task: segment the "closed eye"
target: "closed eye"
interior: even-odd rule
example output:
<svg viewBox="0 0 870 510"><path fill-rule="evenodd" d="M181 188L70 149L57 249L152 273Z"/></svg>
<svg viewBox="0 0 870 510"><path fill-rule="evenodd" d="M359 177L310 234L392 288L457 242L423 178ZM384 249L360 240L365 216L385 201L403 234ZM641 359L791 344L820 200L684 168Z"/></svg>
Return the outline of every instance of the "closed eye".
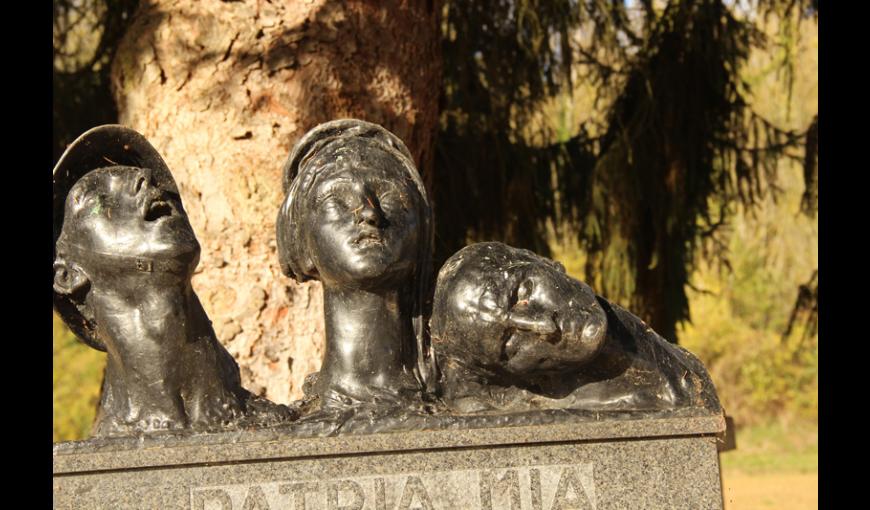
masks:
<svg viewBox="0 0 870 510"><path fill-rule="evenodd" d="M349 189L350 183L347 179L336 179L326 184L325 184L318 189L319 193L316 194L314 198L314 206L319 207L328 202L334 202L342 205L346 205L340 200L343 195L345 196L352 191Z"/></svg>
<svg viewBox="0 0 870 510"><path fill-rule="evenodd" d="M379 197L379 201L382 207L389 208L400 208L403 210L407 210L407 205L401 194L395 190L391 190L383 194Z"/></svg>
<svg viewBox="0 0 870 510"><path fill-rule="evenodd" d="M329 193L319 198L318 198L316 203L317 207L325 207L336 208L343 207L343 203L337 196L332 193Z"/></svg>
<svg viewBox="0 0 870 510"><path fill-rule="evenodd" d="M512 289L509 300L509 306L512 308L518 305L523 306L527 304L529 299L531 296L534 289L534 283L531 279L525 278L527 279L520 280L518 284Z"/></svg>

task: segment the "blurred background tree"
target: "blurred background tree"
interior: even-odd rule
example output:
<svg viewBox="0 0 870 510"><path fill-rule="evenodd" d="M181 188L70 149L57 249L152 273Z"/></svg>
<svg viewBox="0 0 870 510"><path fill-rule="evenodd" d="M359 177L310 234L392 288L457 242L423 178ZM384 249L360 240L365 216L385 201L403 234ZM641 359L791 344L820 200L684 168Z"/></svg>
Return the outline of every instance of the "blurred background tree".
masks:
<svg viewBox="0 0 870 510"><path fill-rule="evenodd" d="M281 403L299 396L301 377L318 367L322 332L317 284L300 291L277 272L272 230L280 196L277 173L295 138L319 122L340 116L357 116L386 125L409 143L433 196L436 218L436 264L470 241L499 240L561 259L573 275L589 282L601 294L633 310L670 341L679 339L709 366L727 408L746 418L796 407L812 416L817 390L817 193L818 187L817 2L773 0L735 2L716 0L626 1L586 0L396 1L387 5L329 0L281 7L268 2L140 2L97 0L54 0L55 158L81 132L100 123L122 121L143 132L161 150L180 181L182 194L204 248L200 274L194 282L223 341L241 364L245 386ZM208 224L213 212L228 212L224 221Z"/></svg>
<svg viewBox="0 0 870 510"><path fill-rule="evenodd" d="M53 0L53 160L57 161L67 145L83 132L98 125L118 122L117 109L110 90L110 69L120 38L124 35L139 0Z"/></svg>
<svg viewBox="0 0 870 510"><path fill-rule="evenodd" d="M444 99L438 143L436 201L441 260L471 240L497 239L547 255L553 232L560 242L574 237L585 256L583 276L598 292L629 307L668 340L677 341L677 325L690 318L687 292L698 249L708 243L708 254L727 264L726 245L720 234L736 203L754 207L768 194L777 194L778 161L786 159L815 161L818 145L805 145L809 124L791 129L760 114L751 102L752 87L742 74L753 49L780 50L789 107L794 80L794 43L802 27L817 17L817 3L790 1L726 2L720 1L540 1L450 2L446 8L444 42ZM780 28L773 42L765 33L763 24L776 17ZM581 96L586 102L578 109L566 108L558 99Z"/></svg>

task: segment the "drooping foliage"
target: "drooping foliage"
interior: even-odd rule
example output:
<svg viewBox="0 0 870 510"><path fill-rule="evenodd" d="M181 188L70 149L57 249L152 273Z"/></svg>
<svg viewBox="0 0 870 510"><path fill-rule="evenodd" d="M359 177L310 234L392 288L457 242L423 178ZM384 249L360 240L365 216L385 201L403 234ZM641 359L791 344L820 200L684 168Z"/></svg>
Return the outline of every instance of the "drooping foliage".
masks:
<svg viewBox="0 0 870 510"><path fill-rule="evenodd" d="M751 90L739 77L750 51L769 43L757 27L770 15L782 20L782 30L798 34L800 19L818 15L817 0L759 0L747 3L718 0L621 1L611 0L443 0L443 67L441 128L438 137L433 201L436 209L436 264L471 241L499 240L548 255L551 239L575 238L585 255L585 278L602 294L628 306L669 339L676 340L675 324L689 318L686 289L698 249L712 246L711 254L723 256L725 251L717 236L737 201L751 207L767 192L775 192L776 163L784 157L804 162L806 190L801 210L810 215L817 212L818 166L818 118L803 132L780 129L752 111L748 99ZM109 64L139 0L54 0L54 159L82 131L99 124L118 120L109 88ZM581 87L593 96L587 115L575 120L553 105ZM787 51L783 64L787 72L790 55Z"/></svg>
<svg viewBox="0 0 870 510"><path fill-rule="evenodd" d="M456 0L445 4L443 107L437 152L435 188L437 260L441 260L469 241L498 240L547 254L549 235L575 236L586 255L585 278L602 294L628 306L665 337L675 341L677 323L690 318L686 293L697 249L713 242L737 200L750 207L769 192L774 193L777 164L782 158L816 161L817 145L808 144L809 134L778 128L751 110L748 99L750 90L739 74L752 49L767 43L757 24L768 14L789 22L817 14L817 2L759 2L739 10L738 3L713 0L654 2L615 2L599 0L515 1L476 2ZM581 83L593 91L596 112L572 127L561 120L536 117L543 105Z"/></svg>
<svg viewBox="0 0 870 510"><path fill-rule="evenodd" d="M816 269L808 281L798 287L798 295L782 338L786 339L798 327L803 326L801 341L818 333L819 308L818 295L818 269ZM801 201L801 212L810 218L815 217L818 212L818 159L819 141L818 114L813 119L806 135L806 147L803 171L805 189Z"/></svg>
<svg viewBox="0 0 870 510"><path fill-rule="evenodd" d="M138 0L53 0L53 161L57 160L65 148L77 136L89 128L102 124L117 122L117 110L110 92L110 65L116 49L138 4Z"/></svg>

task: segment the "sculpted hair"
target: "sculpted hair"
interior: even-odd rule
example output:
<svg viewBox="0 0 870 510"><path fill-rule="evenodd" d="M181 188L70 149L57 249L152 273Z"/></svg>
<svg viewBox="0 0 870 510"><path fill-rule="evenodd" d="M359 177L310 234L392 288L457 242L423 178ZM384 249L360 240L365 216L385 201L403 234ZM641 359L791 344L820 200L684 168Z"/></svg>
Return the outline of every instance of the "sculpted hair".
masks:
<svg viewBox="0 0 870 510"><path fill-rule="evenodd" d="M353 140L363 140L392 156L416 188L421 199L418 208L420 223L420 241L415 263L415 270L410 292L412 319L416 341L417 376L427 389L437 379L434 361L431 355L426 320L429 295L432 277L431 249L433 240L432 215L427 192L409 150L397 136L378 125L354 119L342 119L321 124L304 135L294 146L284 166L282 174L282 189L285 195L276 220L277 246L280 266L282 273L300 282L318 278L317 271L309 252L301 218L306 213L304 199L313 187L319 175L333 164L328 157L340 150L343 145Z"/></svg>
<svg viewBox="0 0 870 510"><path fill-rule="evenodd" d="M499 274L504 270L517 265L526 265L530 263L542 263L562 273L566 272L564 266L558 262L539 255L527 249L515 248L499 242L482 242L465 246L445 261L437 276L436 297L443 295L449 291L448 287L453 284L454 276L460 269L476 272L482 274Z"/></svg>
<svg viewBox="0 0 870 510"><path fill-rule="evenodd" d="M431 316L430 327L430 336L450 344L452 333L450 326L455 323L454 311L448 304L450 296L454 294L459 275L466 279L470 274L474 278L490 275L499 275L509 268L536 263L542 263L561 273L566 273L564 266L560 263L539 255L529 250L512 247L499 242L482 242L469 245L461 249L447 259L438 273L432 302L434 306Z"/></svg>

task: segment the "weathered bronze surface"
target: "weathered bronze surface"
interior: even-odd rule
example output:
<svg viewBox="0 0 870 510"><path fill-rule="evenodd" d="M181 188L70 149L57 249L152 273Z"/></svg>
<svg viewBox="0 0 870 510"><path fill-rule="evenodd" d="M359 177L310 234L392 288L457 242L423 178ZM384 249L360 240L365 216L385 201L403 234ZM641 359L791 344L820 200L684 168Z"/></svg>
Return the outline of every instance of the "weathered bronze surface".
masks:
<svg viewBox="0 0 870 510"><path fill-rule="evenodd" d="M300 281L316 278L323 283L326 343L322 368L311 384L312 395L319 399L321 407L376 404L404 406L421 400L423 388L432 378L431 363L425 338L424 306L430 277L431 211L425 190L408 150L400 140L380 126L355 120L342 120L321 124L297 142L283 170L285 198L276 221L279 258L283 273Z"/></svg>
<svg viewBox="0 0 870 510"><path fill-rule="evenodd" d="M54 308L77 337L93 348L108 352L99 413L92 432L97 436L117 435L178 429L206 430L276 423L294 417L292 410L255 397L241 387L238 365L216 339L212 326L191 286L191 277L199 260L200 248L181 202L175 182L159 154L141 135L125 127L108 125L92 129L77 139L63 155L53 171L55 248L53 270Z"/></svg>
<svg viewBox="0 0 870 510"><path fill-rule="evenodd" d="M431 324L432 343L444 376L442 383L446 402L458 411L552 409L663 411L684 407L719 409L713 385L700 362L689 352L664 340L634 315L594 294L591 288L567 275L562 265L527 251L498 243L481 243L468 246L451 257L440 270L435 292Z"/></svg>
<svg viewBox="0 0 870 510"><path fill-rule="evenodd" d="M436 428L555 423L565 420L599 418L603 411L615 419L673 415L702 415L722 412L712 385L702 365L690 353L663 340L635 316L596 295L590 287L567 276L559 263L498 243L481 243L464 248L444 264L430 299L431 214L426 191L402 141L379 126L349 118L322 124L305 135L295 146L282 173L285 199L277 219L278 250L283 273L298 280L317 279L323 281L326 322L326 344L322 370L309 378L300 420L288 426L295 435L324 435Z"/></svg>
<svg viewBox="0 0 870 510"><path fill-rule="evenodd" d="M317 126L296 143L283 169L284 198L276 222L279 263L284 274L299 281L315 279L323 282L326 338L322 369L306 379L305 398L287 408L252 396L240 386L238 365L219 343L190 283L200 250L168 168L152 146L140 135L119 125L94 128L70 146L55 169L55 308L77 336L90 346L108 352L108 364L95 435L122 435L136 432L277 426L276 431L296 436L542 424L586 420L706 416L722 414L713 386L702 364L686 350L668 343L632 314L596 295L589 286L568 276L560 263L496 242L466 246L444 263L433 286L432 262L433 220L427 193L407 148L397 137L378 125L346 118Z"/></svg>

